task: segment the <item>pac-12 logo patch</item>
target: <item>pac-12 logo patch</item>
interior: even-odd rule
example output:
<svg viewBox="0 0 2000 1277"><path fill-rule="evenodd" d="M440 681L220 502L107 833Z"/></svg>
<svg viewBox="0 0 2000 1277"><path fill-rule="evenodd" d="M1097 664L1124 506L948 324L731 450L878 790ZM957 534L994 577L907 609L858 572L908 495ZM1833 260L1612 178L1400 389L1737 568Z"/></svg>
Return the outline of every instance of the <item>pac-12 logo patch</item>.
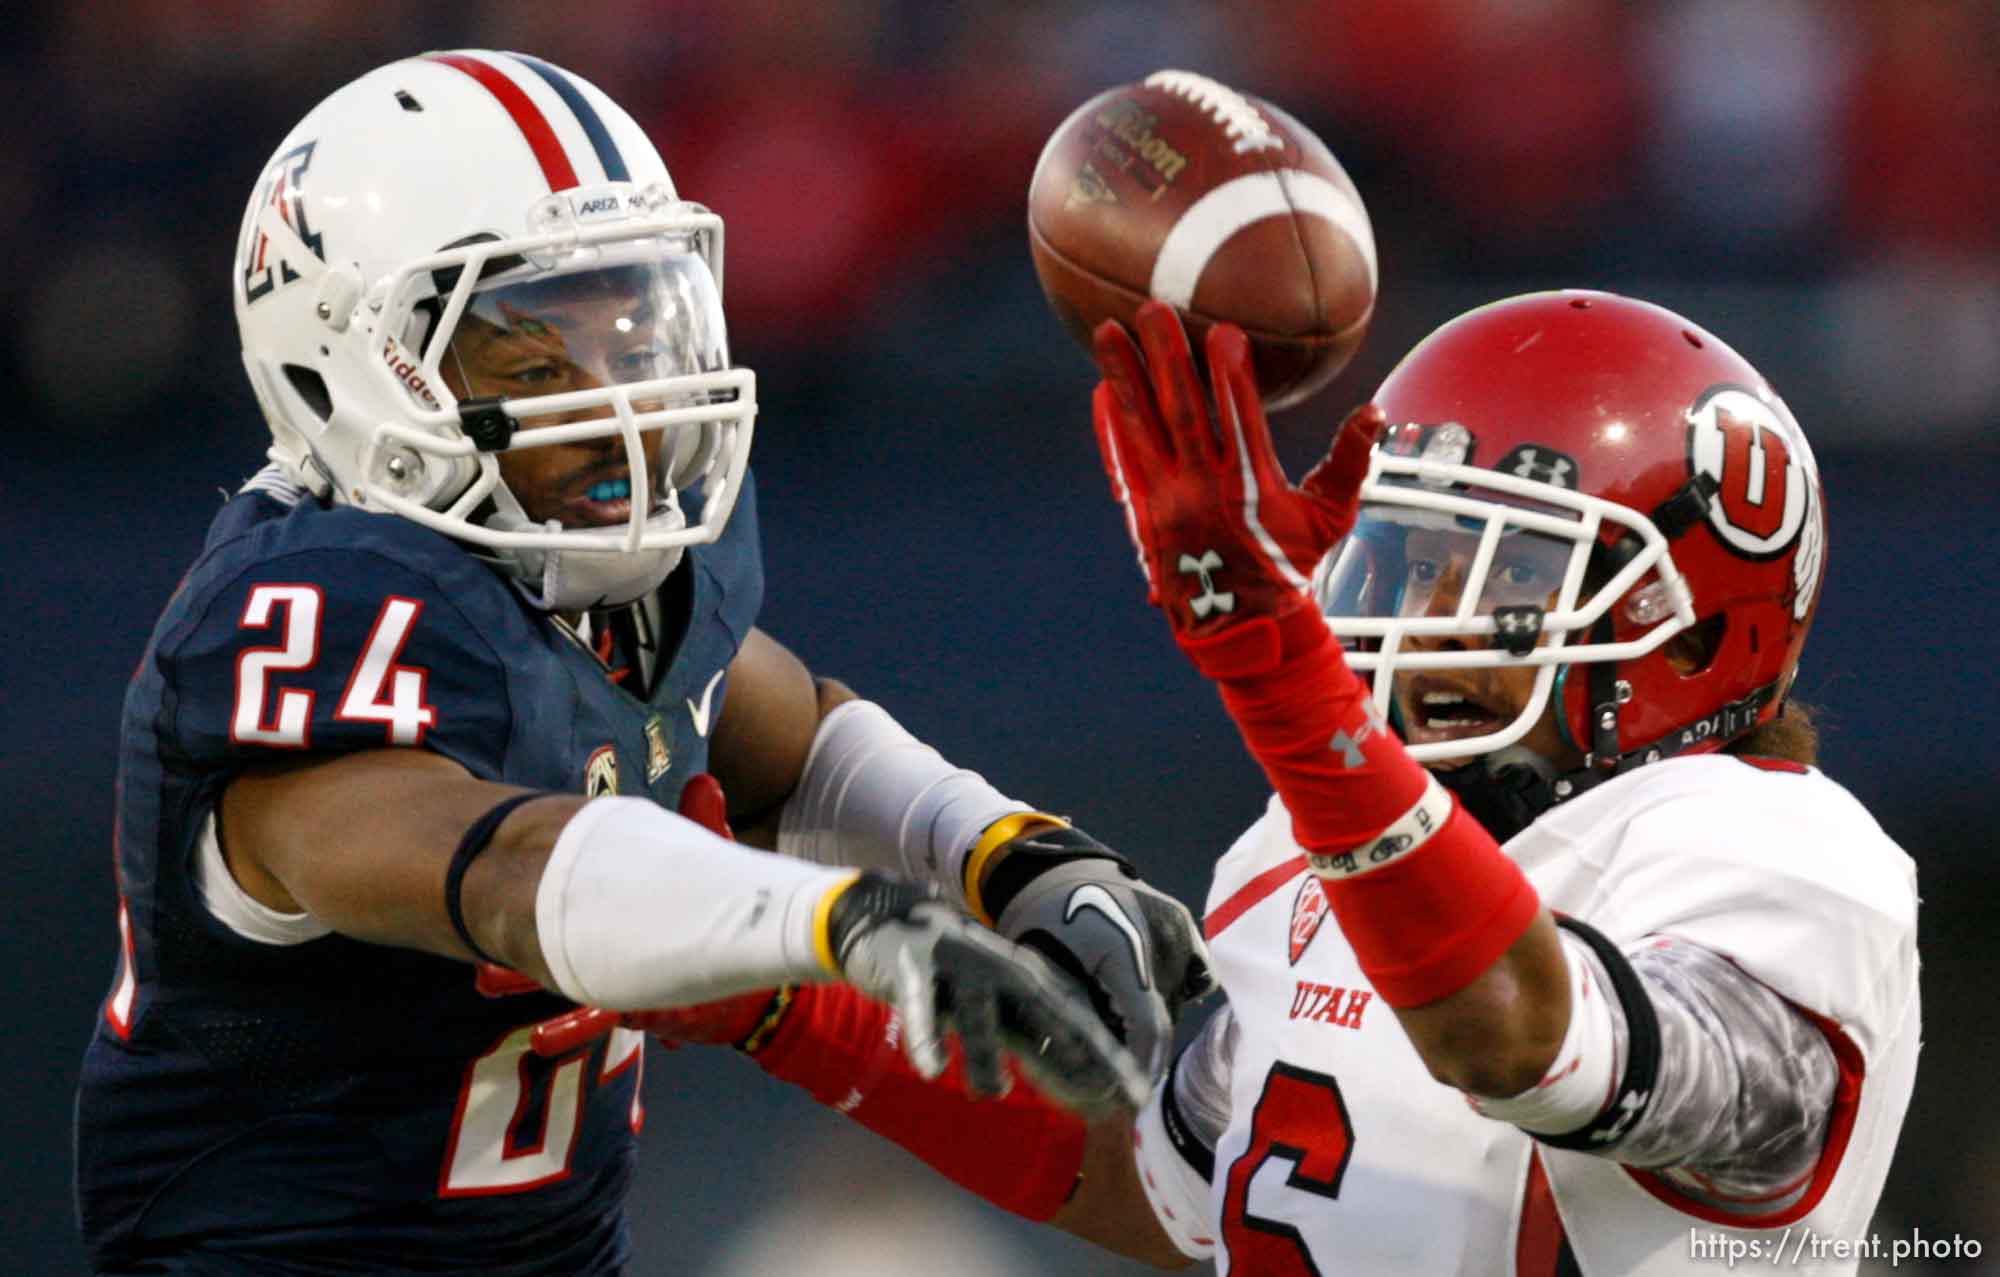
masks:
<svg viewBox="0 0 2000 1277"><path fill-rule="evenodd" d="M243 241L239 246L239 259L247 303L254 303L279 287L301 278L296 268L286 260L287 245L275 243L259 223L264 208L274 209L280 219L296 233L300 241L324 262L324 255L320 234L308 223L303 195L316 141L308 141L277 157L266 172L243 233Z"/></svg>
<svg viewBox="0 0 2000 1277"><path fill-rule="evenodd" d="M619 790L619 777L615 749L609 744L600 747L592 753L586 764L584 783L584 791L587 797L593 798L617 794Z"/></svg>
<svg viewBox="0 0 2000 1277"><path fill-rule="evenodd" d="M1318 877L1308 872L1294 898L1289 931L1289 962L1295 965L1318 932L1328 913L1328 905Z"/></svg>
<svg viewBox="0 0 2000 1277"><path fill-rule="evenodd" d="M1690 469L1713 478L1717 487L1708 511L1708 524L1725 546L1746 558L1762 561L1782 556L1797 546L1794 562L1794 614L1802 617L1815 596L1823 557L1824 532L1815 461L1802 433L1785 408L1741 386L1719 385L1705 390L1688 412Z"/></svg>

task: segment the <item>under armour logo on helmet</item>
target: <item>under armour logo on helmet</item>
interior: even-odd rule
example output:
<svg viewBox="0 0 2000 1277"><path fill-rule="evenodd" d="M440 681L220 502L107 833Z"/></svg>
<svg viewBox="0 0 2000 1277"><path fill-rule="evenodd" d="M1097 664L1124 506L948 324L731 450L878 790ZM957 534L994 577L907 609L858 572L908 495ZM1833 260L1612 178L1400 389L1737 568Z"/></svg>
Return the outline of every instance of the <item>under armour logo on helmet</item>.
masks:
<svg viewBox="0 0 2000 1277"><path fill-rule="evenodd" d="M1205 618L1212 612L1228 613L1234 611L1234 592L1219 592L1215 590L1212 574L1223 566L1223 561L1216 551L1209 549L1199 559L1185 553L1180 556L1177 568L1182 574L1197 574L1204 593L1190 600L1190 608L1197 619Z"/></svg>
<svg viewBox="0 0 2000 1277"><path fill-rule="evenodd" d="M1493 611L1497 643L1508 653L1515 656L1525 656L1538 645L1544 627L1545 613L1541 607L1530 605L1497 606Z"/></svg>
<svg viewBox="0 0 2000 1277"><path fill-rule="evenodd" d="M1547 484L1551 486L1573 490L1577 488L1577 464L1572 458L1551 448L1529 445L1520 445L1508 452L1496 465L1496 469L1517 477Z"/></svg>

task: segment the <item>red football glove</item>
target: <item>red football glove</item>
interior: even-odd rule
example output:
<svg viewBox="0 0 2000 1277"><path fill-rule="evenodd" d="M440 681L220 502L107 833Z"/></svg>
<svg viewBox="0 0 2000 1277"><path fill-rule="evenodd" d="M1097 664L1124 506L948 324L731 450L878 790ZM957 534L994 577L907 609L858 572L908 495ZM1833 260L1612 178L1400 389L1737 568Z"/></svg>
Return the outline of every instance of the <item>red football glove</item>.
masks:
<svg viewBox="0 0 2000 1277"><path fill-rule="evenodd" d="M1096 434L1115 497L1124 505L1153 603L1166 613L1177 635L1202 638L1254 617L1277 619L1309 603L1309 578L1316 564L1354 525L1371 446L1384 421L1379 409L1366 404L1349 415L1324 459L1294 488L1277 462L1252 368L1249 344L1239 327L1217 323L1206 336L1206 356L1218 410L1213 414L1178 314L1169 306L1150 301L1140 306L1135 323L1139 344L1114 320L1094 331L1095 357L1103 377L1092 399Z"/></svg>
<svg viewBox="0 0 2000 1277"><path fill-rule="evenodd" d="M1205 347L1218 410L1212 415L1185 335L1173 309L1149 301L1135 320L1145 357L1117 323L1100 324L1093 343L1103 378L1092 403L1098 441L1115 494L1124 504L1155 604L1165 610L1182 650L1217 684L1225 706L1291 815L1293 832L1321 879L1330 906L1377 992L1396 1007L1423 1005L1461 989L1511 946L1538 914L1539 899L1521 871L1412 759L1380 719L1309 595L1309 575L1322 557L1353 528L1381 411L1367 404L1350 413L1325 458L1294 488L1276 461L1243 332L1225 323L1211 329Z"/></svg>
<svg viewBox="0 0 2000 1277"><path fill-rule="evenodd" d="M742 1046L767 1034L787 1005L786 991L765 989L687 1007L623 1013L584 1006L536 1025L530 1042L534 1053L546 1057L562 1056L622 1025L648 1032L671 1048L687 1042ZM725 797L719 783L711 774L699 773L688 779L680 798L679 813L725 838L734 839L727 822ZM506 967L482 962L476 970L475 986L484 996L497 997L541 990L540 984Z"/></svg>

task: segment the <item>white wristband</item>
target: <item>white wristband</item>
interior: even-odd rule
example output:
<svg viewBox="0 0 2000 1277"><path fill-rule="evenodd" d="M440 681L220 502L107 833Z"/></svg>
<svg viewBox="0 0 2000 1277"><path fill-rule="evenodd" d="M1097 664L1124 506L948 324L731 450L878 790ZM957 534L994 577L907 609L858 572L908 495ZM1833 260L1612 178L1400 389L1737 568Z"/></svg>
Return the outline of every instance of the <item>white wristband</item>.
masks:
<svg viewBox="0 0 2000 1277"><path fill-rule="evenodd" d="M1426 843L1446 825L1453 811L1453 797L1433 775L1425 773L1425 788L1415 803L1392 824L1362 844L1339 853L1308 852L1308 862L1312 870L1323 878L1338 882L1376 871L1413 852Z"/></svg>
<svg viewBox="0 0 2000 1277"><path fill-rule="evenodd" d="M998 792L977 773L951 765L934 748L918 740L875 703L856 700L838 706L821 721L797 786L782 810L776 846L786 855L817 862L870 868L937 884L953 902L965 903L963 874L967 855L988 825L1009 814L1033 809Z"/></svg>
<svg viewBox="0 0 2000 1277"><path fill-rule="evenodd" d="M835 979L816 953L816 906L852 874L818 867L737 845L645 799L603 796L584 805L565 825L541 875L536 898L536 916L542 955L560 992L579 1003L617 1011L688 1005L785 983Z"/></svg>
<svg viewBox="0 0 2000 1277"><path fill-rule="evenodd" d="M1562 1135L1581 1128L1593 1120L1610 1101L1623 1070L1618 1043L1618 1024L1623 1013L1613 989L1584 943L1565 933L1561 937L1570 983L1570 1017L1565 1037L1542 1080L1515 1096L1497 1099L1468 1095L1473 1108L1484 1115L1544 1135Z"/></svg>
<svg viewBox="0 0 2000 1277"><path fill-rule="evenodd" d="M1196 1262L1214 1258L1215 1231L1211 1223L1211 1182L1175 1150L1164 1120L1165 1092L1174 1085L1173 1073L1160 1079L1150 1099L1133 1121L1133 1154L1140 1184L1158 1225L1180 1252Z"/></svg>

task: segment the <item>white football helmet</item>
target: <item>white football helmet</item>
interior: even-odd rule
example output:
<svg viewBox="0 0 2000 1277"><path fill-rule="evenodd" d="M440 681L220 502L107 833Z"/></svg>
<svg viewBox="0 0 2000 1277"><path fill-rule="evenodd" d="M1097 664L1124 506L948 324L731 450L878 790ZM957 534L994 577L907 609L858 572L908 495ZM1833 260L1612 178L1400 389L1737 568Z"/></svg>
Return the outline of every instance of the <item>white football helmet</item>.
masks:
<svg viewBox="0 0 2000 1277"><path fill-rule="evenodd" d="M631 117L591 83L527 55L471 50L428 54L385 65L333 92L280 142L245 211L238 248L233 292L247 371L274 438L269 456L319 497L404 517L476 547L549 611L629 603L663 582L687 547L717 538L744 482L755 412L754 374L730 366L721 300L723 223L704 207L680 199L658 153ZM501 476L500 455L545 447L591 448L597 460L573 467L583 484L561 518L529 510ZM473 344L510 351L498 376L466 363ZM680 494L701 487L700 517L689 525Z"/></svg>

